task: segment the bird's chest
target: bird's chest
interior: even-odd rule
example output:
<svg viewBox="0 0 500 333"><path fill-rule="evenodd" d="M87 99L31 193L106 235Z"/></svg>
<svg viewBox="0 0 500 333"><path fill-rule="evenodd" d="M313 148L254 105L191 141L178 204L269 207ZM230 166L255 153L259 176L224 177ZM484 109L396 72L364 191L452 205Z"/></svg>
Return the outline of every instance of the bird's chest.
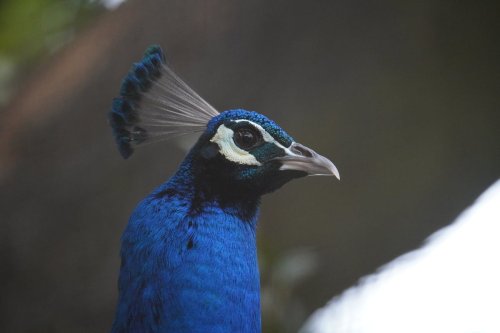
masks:
<svg viewBox="0 0 500 333"><path fill-rule="evenodd" d="M198 325L203 322L207 327L222 327L243 332L253 332L255 328L260 327L260 290L255 238L255 228L246 221L242 221L230 215L211 213L186 218L181 222L182 226L177 241L177 261L176 265L170 265L170 269L166 283L168 296L165 298L170 318L177 318L169 324L178 325L178 328L187 330L192 325Z"/></svg>

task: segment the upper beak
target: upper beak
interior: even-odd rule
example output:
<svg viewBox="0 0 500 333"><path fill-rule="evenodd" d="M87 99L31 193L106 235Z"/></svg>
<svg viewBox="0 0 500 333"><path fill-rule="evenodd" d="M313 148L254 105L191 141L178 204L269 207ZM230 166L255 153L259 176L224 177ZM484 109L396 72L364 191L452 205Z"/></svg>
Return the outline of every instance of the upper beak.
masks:
<svg viewBox="0 0 500 333"><path fill-rule="evenodd" d="M340 180L340 176L338 171L334 164L328 159L309 148L294 142L286 151L286 155L275 159L283 163L279 170L294 170L303 171L310 175L326 175L330 176L333 175Z"/></svg>

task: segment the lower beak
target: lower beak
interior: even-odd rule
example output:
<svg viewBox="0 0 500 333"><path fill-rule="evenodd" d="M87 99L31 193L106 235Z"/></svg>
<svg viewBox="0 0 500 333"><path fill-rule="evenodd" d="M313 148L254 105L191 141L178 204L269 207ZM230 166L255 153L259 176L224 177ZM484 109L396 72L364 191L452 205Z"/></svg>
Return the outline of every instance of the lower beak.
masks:
<svg viewBox="0 0 500 333"><path fill-rule="evenodd" d="M340 180L340 176L338 171L334 164L328 159L309 148L294 142L286 151L286 155L275 159L283 163L279 170L294 170L303 171L310 175L317 175L336 176L336 178Z"/></svg>

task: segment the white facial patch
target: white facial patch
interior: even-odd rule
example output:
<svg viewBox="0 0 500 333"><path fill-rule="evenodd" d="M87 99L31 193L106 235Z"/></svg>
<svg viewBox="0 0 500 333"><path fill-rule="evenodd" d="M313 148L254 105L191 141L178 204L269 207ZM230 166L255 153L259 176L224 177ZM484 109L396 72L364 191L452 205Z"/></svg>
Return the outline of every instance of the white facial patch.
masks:
<svg viewBox="0 0 500 333"><path fill-rule="evenodd" d="M223 124L218 128L216 133L210 141L216 143L219 147L219 152L227 159L233 162L241 164L258 166L263 165L252 154L238 147L234 142L233 137L234 131ZM289 150L277 141L260 125L245 119L239 119L234 122L247 122L259 130L264 141L272 143L288 152Z"/></svg>
<svg viewBox="0 0 500 333"><path fill-rule="evenodd" d="M227 159L233 162L241 164L249 165L253 165L260 166L261 164L253 155L246 151L240 148L234 143L233 138L234 131L223 124L218 128L216 133L210 141L216 143L219 147L219 152Z"/></svg>

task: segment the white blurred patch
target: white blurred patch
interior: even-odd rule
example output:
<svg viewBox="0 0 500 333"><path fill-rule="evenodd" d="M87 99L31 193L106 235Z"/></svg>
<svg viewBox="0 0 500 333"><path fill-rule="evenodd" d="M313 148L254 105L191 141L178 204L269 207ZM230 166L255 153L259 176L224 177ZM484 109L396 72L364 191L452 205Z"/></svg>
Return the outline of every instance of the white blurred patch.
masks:
<svg viewBox="0 0 500 333"><path fill-rule="evenodd" d="M453 224L442 229L429 237L426 245L422 248L402 256L381 268L379 272L362 279L358 286L352 287L334 299L323 308L315 312L306 323L300 332L323 333L481 333L500 333L500 179L476 200L473 206L462 213Z"/></svg>
<svg viewBox="0 0 500 333"><path fill-rule="evenodd" d="M121 4L125 2L127 0L100 0L100 1L107 9L112 10L118 8Z"/></svg>

